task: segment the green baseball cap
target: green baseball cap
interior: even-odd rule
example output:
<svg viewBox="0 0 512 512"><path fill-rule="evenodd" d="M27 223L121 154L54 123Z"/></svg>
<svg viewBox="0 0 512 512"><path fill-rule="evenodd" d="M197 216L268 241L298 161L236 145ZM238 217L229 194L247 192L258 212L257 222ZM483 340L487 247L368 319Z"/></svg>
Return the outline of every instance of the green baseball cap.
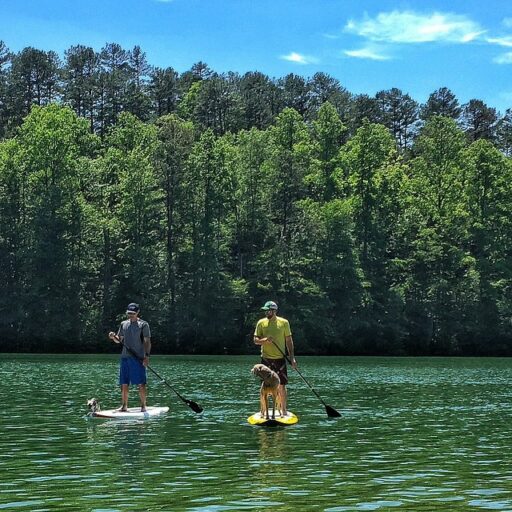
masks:
<svg viewBox="0 0 512 512"><path fill-rule="evenodd" d="M277 304L275 302L271 301L267 301L261 309L264 310L277 310L278 308Z"/></svg>

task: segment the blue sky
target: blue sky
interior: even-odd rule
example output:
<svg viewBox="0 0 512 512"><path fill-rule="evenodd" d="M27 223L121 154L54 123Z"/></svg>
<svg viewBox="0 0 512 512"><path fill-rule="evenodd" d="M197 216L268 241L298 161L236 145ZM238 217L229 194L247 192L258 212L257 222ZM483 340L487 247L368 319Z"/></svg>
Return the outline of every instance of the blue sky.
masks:
<svg viewBox="0 0 512 512"><path fill-rule="evenodd" d="M475 97L502 111L512 106L512 2L505 0L444 0L403 1L379 0L130 0L0 0L0 37L12 51L18 51L27 46L56 51L62 56L65 49L74 44L84 44L99 50L108 42L117 42L127 49L140 44L152 65L173 67L181 73L201 59L216 71L261 71L273 77L280 77L292 72L306 76L322 71L334 76L351 92L374 94L380 90L397 87L423 103L430 93L442 86L450 88L463 103Z"/></svg>

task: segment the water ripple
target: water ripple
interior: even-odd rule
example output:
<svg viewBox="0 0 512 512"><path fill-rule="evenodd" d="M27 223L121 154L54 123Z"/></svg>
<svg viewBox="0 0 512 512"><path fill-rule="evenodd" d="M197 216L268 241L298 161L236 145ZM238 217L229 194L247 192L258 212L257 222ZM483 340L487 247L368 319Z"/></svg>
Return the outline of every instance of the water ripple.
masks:
<svg viewBox="0 0 512 512"><path fill-rule="evenodd" d="M342 412L341 420L327 419L322 403L291 373L290 408L299 414L301 422L293 427L267 429L248 426L245 418L258 408L258 385L248 372L255 358L175 357L153 357L152 364L187 396L205 408L203 415L196 415L157 381L150 380L151 403L171 406L170 415L149 421L124 422L89 420L85 415L85 400L93 396L100 398L104 408L118 404L117 359L109 356L5 356L0 362L0 382L17 383L14 409L7 393L0 393L0 405L12 413L0 415L0 510L83 510L108 511L157 510L209 511L240 510L319 510L331 512L377 510L512 510L512 463L508 457L511 434L512 361L504 359L467 359L301 358L301 368L326 401Z"/></svg>

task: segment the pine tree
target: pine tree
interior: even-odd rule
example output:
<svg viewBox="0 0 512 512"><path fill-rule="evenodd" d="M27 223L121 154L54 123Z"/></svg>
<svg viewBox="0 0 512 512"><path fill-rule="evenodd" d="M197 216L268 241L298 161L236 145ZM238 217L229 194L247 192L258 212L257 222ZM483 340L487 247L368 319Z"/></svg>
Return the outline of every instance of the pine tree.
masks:
<svg viewBox="0 0 512 512"><path fill-rule="evenodd" d="M420 116L423 121L427 121L434 116L442 116L451 118L457 120L461 114L462 110L456 97L448 88L443 87L431 93L425 105L422 106Z"/></svg>
<svg viewBox="0 0 512 512"><path fill-rule="evenodd" d="M8 70L11 59L11 54L4 42L0 40L0 141L6 132L9 117L8 108L7 86Z"/></svg>
<svg viewBox="0 0 512 512"><path fill-rule="evenodd" d="M484 102L480 100L473 99L463 106L461 117L461 124L466 133L470 142L480 139L494 140L496 133L496 127L498 119L496 109L488 107Z"/></svg>
<svg viewBox="0 0 512 512"><path fill-rule="evenodd" d="M29 112L32 105L44 106L59 99L59 78L60 60L55 52L46 52L29 47L13 56L8 82L8 104L9 114L14 125L19 125L21 121Z"/></svg>
<svg viewBox="0 0 512 512"><path fill-rule="evenodd" d="M376 94L376 99L380 109L380 115L379 122L387 127L391 132L395 138L398 149L403 152L410 146L414 135L418 119L419 107L417 103L408 94L404 94L401 90L394 88L387 91L382 91Z"/></svg>
<svg viewBox="0 0 512 512"><path fill-rule="evenodd" d="M169 67L164 69L160 68L155 68L151 73L149 88L152 104L152 108L157 117L176 112L179 98L178 74L174 69Z"/></svg>
<svg viewBox="0 0 512 512"><path fill-rule="evenodd" d="M95 107L97 100L97 85L99 69L99 57L92 48L79 45L72 47L65 52L65 64L63 72L64 78L63 100L73 108L77 115L87 118L89 121L91 131L94 131L95 125Z"/></svg>
<svg viewBox="0 0 512 512"><path fill-rule="evenodd" d="M129 77L127 85L125 105L124 110L132 113L142 120L147 120L150 116L150 106L151 102L149 94L149 81L152 69L147 60L146 55L139 46L135 46L129 54L128 60L129 64Z"/></svg>
<svg viewBox="0 0 512 512"><path fill-rule="evenodd" d="M109 43L101 50L100 54L101 72L99 77L100 95L100 102L98 116L101 136L105 134L107 128L115 124L118 116L125 109L127 101L127 91L131 73L129 63L130 53L122 48L118 43Z"/></svg>

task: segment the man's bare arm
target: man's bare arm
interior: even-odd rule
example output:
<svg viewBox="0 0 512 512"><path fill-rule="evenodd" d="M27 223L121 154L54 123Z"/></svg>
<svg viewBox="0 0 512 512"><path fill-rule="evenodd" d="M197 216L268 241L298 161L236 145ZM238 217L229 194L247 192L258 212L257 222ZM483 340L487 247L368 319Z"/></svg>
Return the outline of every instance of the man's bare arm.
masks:
<svg viewBox="0 0 512 512"><path fill-rule="evenodd" d="M264 337L254 336L253 340L254 344L258 345L262 345L266 343L271 343L273 339L272 337Z"/></svg>

